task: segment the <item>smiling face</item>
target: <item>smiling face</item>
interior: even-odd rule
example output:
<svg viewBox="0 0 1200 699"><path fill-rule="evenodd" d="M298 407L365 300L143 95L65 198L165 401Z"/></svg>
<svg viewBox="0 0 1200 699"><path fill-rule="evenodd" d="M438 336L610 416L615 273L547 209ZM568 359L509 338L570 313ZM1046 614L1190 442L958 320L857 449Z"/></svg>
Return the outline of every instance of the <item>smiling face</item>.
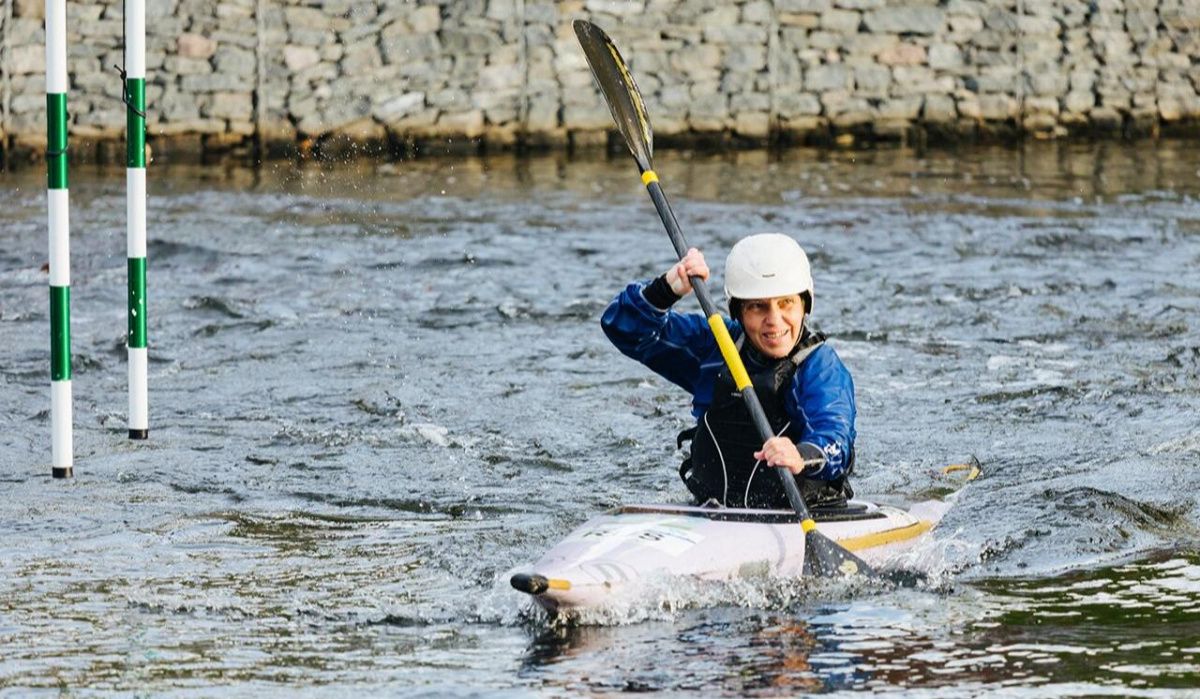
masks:
<svg viewBox="0 0 1200 699"><path fill-rule="evenodd" d="M756 349L766 356L775 359L786 357L797 343L801 333L805 314L805 303L799 294L763 299L753 299L742 301L740 319L747 336Z"/></svg>

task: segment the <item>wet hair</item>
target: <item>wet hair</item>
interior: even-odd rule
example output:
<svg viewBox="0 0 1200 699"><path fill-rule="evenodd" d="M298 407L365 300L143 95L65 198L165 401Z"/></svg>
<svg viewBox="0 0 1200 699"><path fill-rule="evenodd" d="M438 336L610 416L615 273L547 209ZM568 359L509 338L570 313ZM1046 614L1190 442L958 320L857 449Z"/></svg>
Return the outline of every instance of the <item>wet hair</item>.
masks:
<svg viewBox="0 0 1200 699"><path fill-rule="evenodd" d="M728 305L731 318L741 322L741 314L745 303L745 299L731 298ZM810 315L812 306L812 296L810 292L805 291L800 294L805 306L805 315Z"/></svg>

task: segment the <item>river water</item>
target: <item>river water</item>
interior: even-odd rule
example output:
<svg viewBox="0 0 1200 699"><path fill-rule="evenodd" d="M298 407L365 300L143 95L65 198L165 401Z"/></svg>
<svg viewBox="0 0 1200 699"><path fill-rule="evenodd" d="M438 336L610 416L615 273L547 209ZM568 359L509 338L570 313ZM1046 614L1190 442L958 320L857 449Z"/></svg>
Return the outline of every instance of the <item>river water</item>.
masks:
<svg viewBox="0 0 1200 699"><path fill-rule="evenodd" d="M556 625L508 587L506 579L594 513L624 502L682 502L672 436L689 421L686 396L610 348L596 321L610 297L630 279L649 278L669 266L673 253L627 156L554 156L243 168L152 165L149 208L151 440L126 440L124 178L121 170L78 167L72 172L72 298L76 478L50 480L45 178L37 167L0 177L0 695L340 695L360 693L553 697L651 690L733 696L903 690L912 696L1193 696L1200 683L1200 468L1200 331L1200 162L1193 142L1123 144L1031 144L1015 149L660 153L655 163L689 238L718 264L732 243L750 231L785 230L811 251L816 281L814 324L827 333L857 380L859 494L885 502L908 503L938 489L940 466L978 457L985 475L967 486L930 540L891 566L903 584L854 590L818 585L684 586L618 614Z"/></svg>

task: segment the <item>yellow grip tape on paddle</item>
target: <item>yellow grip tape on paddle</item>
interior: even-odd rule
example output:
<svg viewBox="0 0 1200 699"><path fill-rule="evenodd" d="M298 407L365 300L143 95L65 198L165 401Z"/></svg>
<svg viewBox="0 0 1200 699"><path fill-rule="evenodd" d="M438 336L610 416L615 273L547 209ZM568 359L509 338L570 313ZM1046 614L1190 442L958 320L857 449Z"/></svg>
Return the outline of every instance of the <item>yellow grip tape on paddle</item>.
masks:
<svg viewBox="0 0 1200 699"><path fill-rule="evenodd" d="M642 173L641 179L644 185L649 186L653 182L658 182L658 178L656 174L653 170L647 170Z"/></svg>
<svg viewBox="0 0 1200 699"><path fill-rule="evenodd" d="M807 533L815 529L816 528L816 524L814 520L810 518L801 521L801 527L804 532Z"/></svg>
<svg viewBox="0 0 1200 699"><path fill-rule="evenodd" d="M732 374L736 387L740 391L751 385L751 381L740 358L737 348L729 333L724 321L720 314L715 313L708 317L708 322L724 359Z"/></svg>

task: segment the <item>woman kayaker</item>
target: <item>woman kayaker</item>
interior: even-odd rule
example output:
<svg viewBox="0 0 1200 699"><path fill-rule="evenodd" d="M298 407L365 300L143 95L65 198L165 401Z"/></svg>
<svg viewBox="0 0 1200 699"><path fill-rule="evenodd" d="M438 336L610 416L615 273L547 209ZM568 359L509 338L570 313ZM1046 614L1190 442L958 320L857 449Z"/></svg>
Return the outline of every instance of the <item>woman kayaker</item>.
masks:
<svg viewBox="0 0 1200 699"><path fill-rule="evenodd" d="M813 286L808 256L793 239L779 233L746 236L733 247L726 260L725 287L731 319L725 319L776 437L762 443L704 316L681 313L669 309L692 290L690 275L708 280L709 269L700 251L692 248L682 260L651 282L633 282L614 299L601 318L604 332L619 350L690 393L697 426L679 437L692 439L691 455L680 468L680 475L699 504L714 500L725 506L785 508L789 505L779 477L764 466L785 468L793 474L808 505L826 507L843 505L852 494L848 481L854 463L855 403L852 377L824 336L808 328L805 322L813 304Z"/></svg>

